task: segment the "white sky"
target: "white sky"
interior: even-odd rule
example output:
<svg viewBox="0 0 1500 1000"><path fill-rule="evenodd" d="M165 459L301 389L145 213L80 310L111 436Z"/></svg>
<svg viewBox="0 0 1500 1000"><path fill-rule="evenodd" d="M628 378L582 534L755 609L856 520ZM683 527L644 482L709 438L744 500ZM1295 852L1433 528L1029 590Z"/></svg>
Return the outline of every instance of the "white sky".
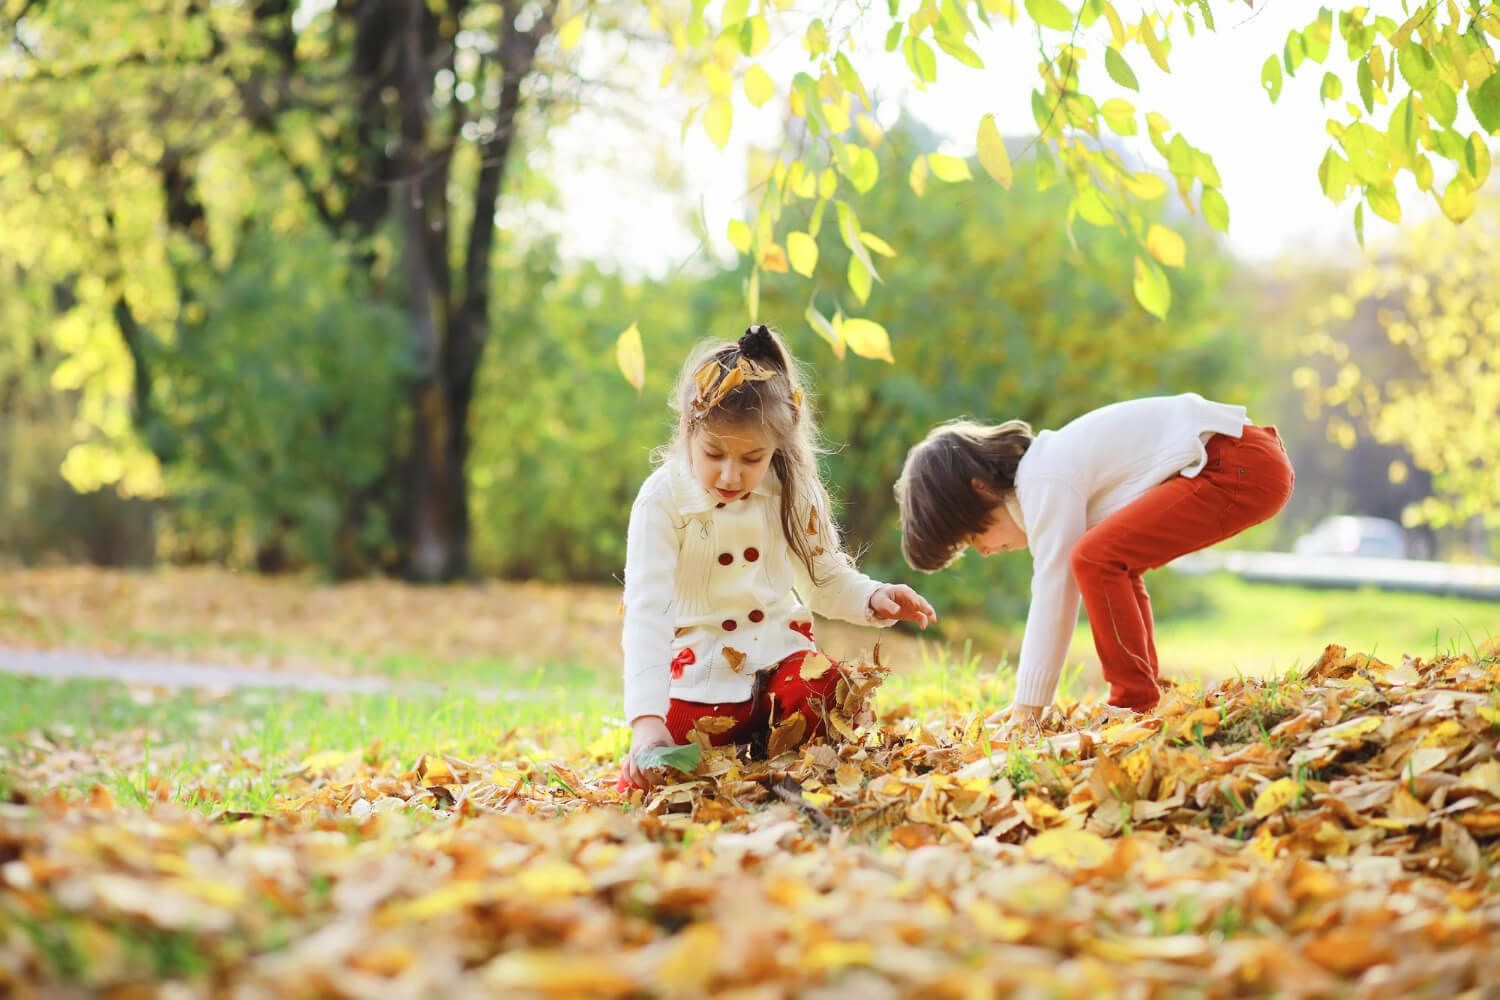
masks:
<svg viewBox="0 0 1500 1000"><path fill-rule="evenodd" d="M1325 66L1304 63L1274 106L1260 87L1260 68L1268 54L1280 54L1289 29L1305 27L1318 8L1307 0L1259 0L1260 12L1223 4L1219 29L1190 38L1179 28L1168 75L1159 71L1140 47L1125 52L1142 86L1139 95L1116 87L1098 65L1085 65L1085 88L1099 100L1123 95L1141 110L1158 110L1195 145L1214 157L1232 211L1228 245L1242 257L1263 261L1289 252L1313 254L1356 253L1352 232L1353 197L1336 207L1321 194L1316 169L1332 140L1324 128L1330 114L1347 117L1341 106L1319 104L1318 90L1325 67L1345 76L1345 97L1353 95L1352 73L1337 34ZM656 276L712 258L726 264L734 258L724 234L728 219L748 216L753 206L744 200L747 144L774 145L780 134L781 95L756 111L736 88L734 133L727 149L719 152L696 123L683 139L679 128L687 103L677 92L655 87L656 68L643 66L638 108L628 121L596 110L584 111L550 137L550 158L561 195L562 215L546 222L561 229L564 254L616 263L629 272ZM1023 135L1035 131L1029 105L1039 56L1030 25L999 25L976 46L988 68L973 71L943 57L937 84L918 93L903 59L877 44L856 62L879 107L877 117L888 123L903 107L950 140L943 151L969 155L979 117L992 111L1005 135ZM759 56L779 84L806 66L799 35ZM1401 190L1407 221L1433 213L1431 199L1412 188ZM682 169L675 188L664 188L656 172L658 144ZM1146 165L1162 166L1141 125L1141 134L1123 140ZM1366 211L1366 238L1372 246L1393 229ZM701 249L688 221L701 210L712 244ZM1019 186L1008 194L975 167L976 180L1001 198L1025 195ZM905 177L882 177L881 183L905 184ZM878 234L878 219L865 224ZM1377 124L1386 117L1377 105Z"/></svg>

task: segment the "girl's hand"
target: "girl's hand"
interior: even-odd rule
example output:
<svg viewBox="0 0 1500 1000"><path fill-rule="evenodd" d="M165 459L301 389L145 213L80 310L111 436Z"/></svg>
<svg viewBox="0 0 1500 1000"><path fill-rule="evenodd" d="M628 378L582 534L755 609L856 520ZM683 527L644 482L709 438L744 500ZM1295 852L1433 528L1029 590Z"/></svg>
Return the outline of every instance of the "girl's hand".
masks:
<svg viewBox="0 0 1500 1000"><path fill-rule="evenodd" d="M909 586L885 584L875 590L869 600L869 607L874 616L881 620L900 620L918 622L923 629L938 619L936 613L930 604Z"/></svg>
<svg viewBox="0 0 1500 1000"><path fill-rule="evenodd" d="M637 752L654 746L671 746L675 743L661 716L642 716L633 721L631 750L624 760L617 790L626 792L631 785L647 790L659 783L660 773L636 767L634 757Z"/></svg>

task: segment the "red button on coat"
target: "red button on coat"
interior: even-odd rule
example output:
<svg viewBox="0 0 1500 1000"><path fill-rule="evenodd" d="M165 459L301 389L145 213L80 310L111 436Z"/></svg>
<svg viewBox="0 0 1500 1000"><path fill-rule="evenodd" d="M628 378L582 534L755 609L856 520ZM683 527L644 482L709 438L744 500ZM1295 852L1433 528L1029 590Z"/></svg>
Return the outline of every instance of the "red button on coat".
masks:
<svg viewBox="0 0 1500 1000"><path fill-rule="evenodd" d="M728 566L732 564L733 560L732 554L727 552L719 554L718 561L722 566Z"/></svg>
<svg viewBox="0 0 1500 1000"><path fill-rule="evenodd" d="M758 549L751 547L744 550L744 558L750 562L755 562L759 557Z"/></svg>
<svg viewBox="0 0 1500 1000"><path fill-rule="evenodd" d="M724 631L734 631L737 627L737 622L733 619L726 619L720 624Z"/></svg>
<svg viewBox="0 0 1500 1000"><path fill-rule="evenodd" d="M760 623L764 618L764 611L758 610L752 610L748 615L749 620L754 623Z"/></svg>

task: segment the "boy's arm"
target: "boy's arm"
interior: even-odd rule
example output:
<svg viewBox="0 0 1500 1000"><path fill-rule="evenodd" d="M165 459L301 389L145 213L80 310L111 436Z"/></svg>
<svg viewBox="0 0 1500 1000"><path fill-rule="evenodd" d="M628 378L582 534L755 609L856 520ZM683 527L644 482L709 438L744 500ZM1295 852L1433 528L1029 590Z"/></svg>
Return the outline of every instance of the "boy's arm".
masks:
<svg viewBox="0 0 1500 1000"><path fill-rule="evenodd" d="M1048 477L1029 482L1021 504L1027 513L1027 541L1033 557L1031 600L1020 656L1015 699L1016 705L1039 708L1051 705L1078 617L1080 596L1071 568L1071 549L1086 529L1086 503L1066 480Z"/></svg>
<svg viewBox="0 0 1500 1000"><path fill-rule="evenodd" d="M672 606L675 599L675 579L679 545L671 513L656 495L640 494L632 509L628 532L624 588L624 624L621 637L624 657L624 706L626 719L632 723L642 716L666 716L669 703L669 668L673 630Z"/></svg>

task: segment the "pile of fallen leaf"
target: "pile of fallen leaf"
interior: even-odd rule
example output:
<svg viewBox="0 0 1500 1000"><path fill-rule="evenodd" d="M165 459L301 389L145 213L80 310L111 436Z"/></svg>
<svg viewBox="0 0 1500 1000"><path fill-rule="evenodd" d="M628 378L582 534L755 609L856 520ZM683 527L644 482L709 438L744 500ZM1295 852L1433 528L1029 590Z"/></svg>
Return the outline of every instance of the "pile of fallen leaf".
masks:
<svg viewBox="0 0 1500 1000"><path fill-rule="evenodd" d="M304 761L272 816L118 809L101 789L78 802L42 792L0 812L0 993L39 994L62 983L93 990L173 984L171 996L778 996L1353 996L1480 996L1493 987L1500 944L1500 663L1463 656L1392 665L1333 646L1297 681L1233 680L1203 692L1174 689L1152 715L1118 723L1093 704L1063 705L1040 735L995 742L980 717L913 721L898 707L870 711L879 667L862 665L831 742L749 759L731 749L705 748L693 772L649 794L616 795L613 761L460 760L434 753L397 768L374 752L324 753Z"/></svg>

